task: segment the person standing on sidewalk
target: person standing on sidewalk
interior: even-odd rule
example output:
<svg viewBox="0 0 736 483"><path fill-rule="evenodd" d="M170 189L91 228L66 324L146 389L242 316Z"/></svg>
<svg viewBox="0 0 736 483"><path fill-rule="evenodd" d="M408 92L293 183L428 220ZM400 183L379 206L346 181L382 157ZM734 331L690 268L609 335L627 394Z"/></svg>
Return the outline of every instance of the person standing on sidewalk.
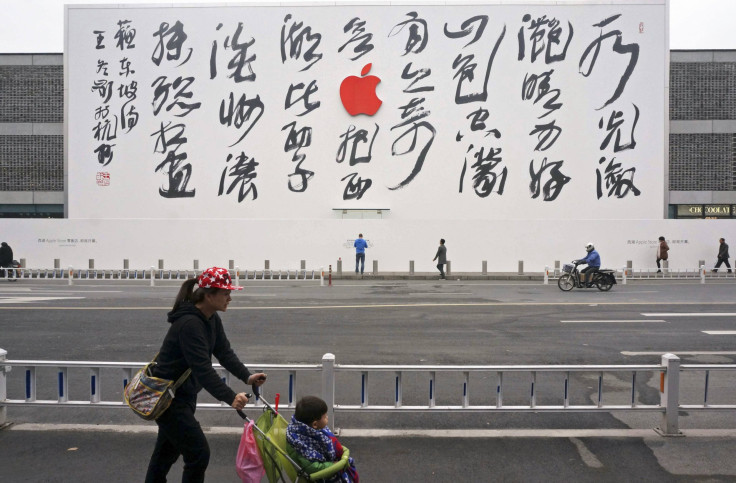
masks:
<svg viewBox="0 0 736 483"><path fill-rule="evenodd" d="M249 399L244 392L236 394L220 377L213 367L211 357L215 356L223 367L246 384L260 387L266 380L266 374L260 373L252 374L239 359L231 347L217 311L225 312L231 299L231 290L243 289L232 285L228 270L216 267L206 269L198 278L189 279L183 283L168 317L170 325L159 352L156 365L152 368L152 376L166 379L177 380L190 368L192 373L177 390L169 408L157 419L158 434L145 479L145 483L159 483L167 481L167 475L171 467L181 455L184 461L182 482L203 482L210 458L210 449L202 429L195 416L198 394L204 387L213 397L241 411Z"/></svg>
<svg viewBox="0 0 736 483"><path fill-rule="evenodd" d="M11 247L5 241L0 244L0 267L5 268L13 268L13 252ZM5 270L0 270L0 277L7 277ZM12 273L9 270L8 273Z"/></svg>
<svg viewBox="0 0 736 483"><path fill-rule="evenodd" d="M437 260L437 267L440 272L440 279L446 279L445 273L443 269L444 265L447 263L446 254L445 239L440 239L440 245L434 258L433 261Z"/></svg>
<svg viewBox="0 0 736 483"><path fill-rule="evenodd" d="M726 243L724 238L720 238L719 241L720 245L719 250L717 257L717 261L712 272L717 272L721 264L724 263L726 264L728 274L732 272L730 264L728 260L729 256L728 248L728 244Z"/></svg>
<svg viewBox="0 0 736 483"><path fill-rule="evenodd" d="M659 238L659 243L657 251L656 259L656 263L658 268L657 273L661 273L661 269L660 262L662 260L668 260L668 253L669 249L668 245L665 240L665 237L661 236Z"/></svg>
<svg viewBox="0 0 736 483"><path fill-rule="evenodd" d="M365 249L369 246L364 238L363 240L363 234L359 233L359 238L354 241L354 246L356 250L356 261L355 274L360 273L362 276L364 272L365 258Z"/></svg>

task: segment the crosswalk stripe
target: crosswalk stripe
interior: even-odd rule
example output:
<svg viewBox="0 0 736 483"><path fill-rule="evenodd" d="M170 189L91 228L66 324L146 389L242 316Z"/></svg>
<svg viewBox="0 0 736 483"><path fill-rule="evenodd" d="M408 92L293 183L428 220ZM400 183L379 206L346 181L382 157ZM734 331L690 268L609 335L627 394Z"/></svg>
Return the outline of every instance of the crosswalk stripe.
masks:
<svg viewBox="0 0 736 483"><path fill-rule="evenodd" d="M663 350L659 351L621 351L621 354L627 356L638 356L661 355L668 353L672 353L678 355L694 355L692 356L701 355L736 355L736 351L689 351L667 350Z"/></svg>
<svg viewBox="0 0 736 483"><path fill-rule="evenodd" d="M635 319L631 320L615 319L609 320L561 320L560 323L665 323L668 321L661 319Z"/></svg>
<svg viewBox="0 0 736 483"><path fill-rule="evenodd" d="M710 313L695 312L691 313L641 313L642 316L651 317L731 317L736 316L736 313Z"/></svg>

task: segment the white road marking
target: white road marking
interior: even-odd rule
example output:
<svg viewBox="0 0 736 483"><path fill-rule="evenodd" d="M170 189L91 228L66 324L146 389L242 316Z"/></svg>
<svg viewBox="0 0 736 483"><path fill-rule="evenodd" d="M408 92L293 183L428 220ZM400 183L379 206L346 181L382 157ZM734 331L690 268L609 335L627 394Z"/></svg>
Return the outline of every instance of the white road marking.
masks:
<svg viewBox="0 0 736 483"><path fill-rule="evenodd" d="M627 356L635 356L658 355L662 355L668 353L672 353L678 355L736 355L736 351L688 351L666 350L660 351L621 351L621 354Z"/></svg>
<svg viewBox="0 0 736 483"><path fill-rule="evenodd" d="M656 319L643 319L621 320L614 319L610 320L561 320L560 323L666 323L666 320Z"/></svg>
<svg viewBox="0 0 736 483"><path fill-rule="evenodd" d="M732 317L736 316L736 313L712 313L694 312L692 313L641 313L641 315L648 317L684 317L688 316L695 317Z"/></svg>
<svg viewBox="0 0 736 483"><path fill-rule="evenodd" d="M75 294L98 293L120 293L123 291L116 290L112 291L108 290L104 291L100 290L41 290L30 289L23 291L12 291L0 290L0 295L15 295L21 293L31 293L35 295L46 294L52 294L56 295L65 294Z"/></svg>
<svg viewBox="0 0 736 483"><path fill-rule="evenodd" d="M570 440L576 447L583 461L588 467L595 468L601 468L604 466L601 462L585 445L580 439L576 438L570 438Z"/></svg>
<svg viewBox="0 0 736 483"><path fill-rule="evenodd" d="M409 293L409 295L460 295L473 295L473 293L458 293L438 292L417 292L413 293Z"/></svg>
<svg viewBox="0 0 736 483"><path fill-rule="evenodd" d="M704 333L710 335L736 335L736 331L734 330L711 330L709 331L701 331Z"/></svg>
<svg viewBox="0 0 736 483"><path fill-rule="evenodd" d="M83 299L86 297L0 297L0 304L11 304L20 303L39 302L43 302L53 300L72 300Z"/></svg>
<svg viewBox="0 0 736 483"><path fill-rule="evenodd" d="M172 306L158 307L74 307L52 306L13 306L11 307L0 307L0 310L54 310L58 311L65 310L80 310L84 311L91 310L97 311L110 310L124 310L128 311L133 310L161 310L170 311ZM232 310L232 308L228 306L228 310Z"/></svg>
<svg viewBox="0 0 736 483"><path fill-rule="evenodd" d="M428 280L422 283L408 280L407 282L385 280L387 281L381 283L377 281L372 284L344 284L333 280L333 287L339 288L348 287L379 288L384 287L419 287L423 286L434 287L438 285L448 285L454 287L461 287L468 286L472 287L481 286L517 286L539 288L544 288L544 285L532 285L521 283L457 283L451 277L443 281L437 279L433 281Z"/></svg>
<svg viewBox="0 0 736 483"><path fill-rule="evenodd" d="M227 310L243 310L247 311L262 310L324 310L333 309L337 310L352 309L406 308L427 307L526 307L591 306L590 302L472 302L464 303L458 302L456 303L422 303L400 304L370 304L348 305L321 305L299 306L278 306L246 307L230 306ZM171 310L171 306L123 307L95 306L97 307L42 307L43 310L53 309L66 310ZM643 306L661 305L672 306L703 305L703 302L598 302L598 306ZM706 305L736 305L736 302L710 302ZM15 310L27 308L32 309L34 307L5 307L0 309Z"/></svg>

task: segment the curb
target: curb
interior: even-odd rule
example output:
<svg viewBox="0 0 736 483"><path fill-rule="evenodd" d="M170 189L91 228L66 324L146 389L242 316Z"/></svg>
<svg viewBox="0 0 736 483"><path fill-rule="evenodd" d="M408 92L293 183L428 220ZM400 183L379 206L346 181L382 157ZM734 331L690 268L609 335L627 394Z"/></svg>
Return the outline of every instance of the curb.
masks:
<svg viewBox="0 0 736 483"><path fill-rule="evenodd" d="M453 438L457 439L478 438L644 438L658 439L662 437L655 429L535 429L465 429L461 430L443 429L407 429L403 430L383 429L359 429L342 428L335 432L342 437L367 438ZM2 430L13 432L18 431L33 432L37 431L98 432L140 434L154 434L158 432L158 427L154 425L105 425L83 424L64 424L8 423ZM692 438L736 438L736 429L689 429L681 430L682 436ZM244 430L240 427L203 427L204 433L214 435L241 435Z"/></svg>

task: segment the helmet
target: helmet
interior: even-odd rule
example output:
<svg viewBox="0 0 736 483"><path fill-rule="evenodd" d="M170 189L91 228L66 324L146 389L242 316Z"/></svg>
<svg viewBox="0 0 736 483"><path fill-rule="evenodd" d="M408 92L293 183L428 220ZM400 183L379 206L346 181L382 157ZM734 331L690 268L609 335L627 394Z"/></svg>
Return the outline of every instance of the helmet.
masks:
<svg viewBox="0 0 736 483"><path fill-rule="evenodd" d="M589 242L585 247L586 251L589 252L593 251L595 247L594 246L592 242Z"/></svg>

